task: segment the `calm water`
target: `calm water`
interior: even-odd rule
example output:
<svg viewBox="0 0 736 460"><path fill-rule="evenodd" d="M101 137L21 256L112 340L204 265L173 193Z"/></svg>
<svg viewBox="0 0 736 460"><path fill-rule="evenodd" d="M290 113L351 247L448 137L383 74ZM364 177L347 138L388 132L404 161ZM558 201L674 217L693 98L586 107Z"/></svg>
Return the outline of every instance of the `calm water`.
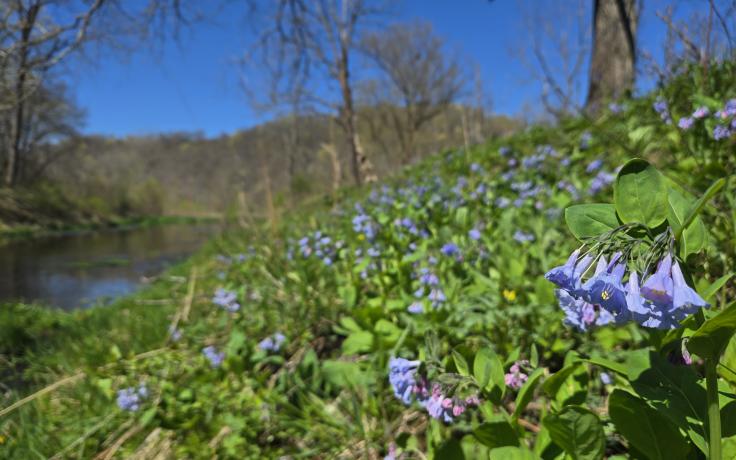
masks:
<svg viewBox="0 0 736 460"><path fill-rule="evenodd" d="M38 301L49 305L66 309L85 307L97 302L106 302L135 291L145 282L145 278L159 274L168 267L183 260L199 248L218 228L214 225L171 224L151 227L103 231L16 241L0 246L0 303L11 300Z"/></svg>

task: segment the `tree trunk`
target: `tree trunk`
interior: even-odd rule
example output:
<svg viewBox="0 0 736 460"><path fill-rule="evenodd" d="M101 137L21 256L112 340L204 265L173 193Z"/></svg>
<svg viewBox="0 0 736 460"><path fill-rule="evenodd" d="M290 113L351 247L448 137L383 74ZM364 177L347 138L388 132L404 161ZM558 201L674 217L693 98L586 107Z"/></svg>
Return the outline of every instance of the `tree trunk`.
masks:
<svg viewBox="0 0 736 460"><path fill-rule="evenodd" d="M596 113L600 110L605 101L622 97L633 87L635 75L636 53L636 36L638 20L637 0L594 0L593 17L593 46L590 69L590 77L586 108L587 112Z"/></svg>
<svg viewBox="0 0 736 460"><path fill-rule="evenodd" d="M368 159L361 150L358 138L357 127L357 119L354 107L352 91L349 78L349 70L348 49L344 41L341 41L340 52L340 56L338 64L338 77L342 95L342 105L340 109L340 113L341 125L346 135L351 158L351 167L354 179L357 185L361 185L366 178L372 178L372 165Z"/></svg>
<svg viewBox="0 0 736 460"><path fill-rule="evenodd" d="M26 100L25 87L29 72L28 65L29 43L31 34L38 14L40 9L40 4L34 4L26 12L21 33L21 40L19 52L18 75L14 90L15 105L14 112L14 119L11 125L10 142L6 156L3 184L6 187L11 188L15 185L20 167L20 160L21 142L24 130L23 126L25 117L25 98Z"/></svg>

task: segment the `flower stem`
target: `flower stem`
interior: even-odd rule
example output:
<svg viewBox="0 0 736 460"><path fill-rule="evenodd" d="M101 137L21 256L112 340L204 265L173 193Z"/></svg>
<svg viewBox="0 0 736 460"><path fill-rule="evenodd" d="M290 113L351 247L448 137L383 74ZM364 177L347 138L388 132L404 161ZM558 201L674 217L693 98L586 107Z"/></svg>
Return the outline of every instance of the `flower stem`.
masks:
<svg viewBox="0 0 736 460"><path fill-rule="evenodd" d="M705 371L707 395L707 408L709 427L709 440L708 444L709 448L708 460L721 460L721 426L720 411L718 397L718 379L716 370L717 364L717 359L710 358L705 360Z"/></svg>

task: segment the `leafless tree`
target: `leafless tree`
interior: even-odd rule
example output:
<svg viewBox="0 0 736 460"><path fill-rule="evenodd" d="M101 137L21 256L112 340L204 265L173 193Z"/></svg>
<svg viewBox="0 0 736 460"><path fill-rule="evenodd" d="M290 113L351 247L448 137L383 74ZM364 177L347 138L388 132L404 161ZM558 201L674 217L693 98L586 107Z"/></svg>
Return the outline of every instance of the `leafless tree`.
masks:
<svg viewBox="0 0 736 460"><path fill-rule="evenodd" d="M637 48L636 44L637 28L640 11L640 2L636 0L594 0L593 7L593 49L591 59L586 110L592 113L599 111L603 103L607 100L620 98L632 90L634 84L636 65Z"/></svg>
<svg viewBox="0 0 736 460"><path fill-rule="evenodd" d="M674 2L656 13L657 17L665 24L667 32L664 47L664 64L662 65L654 58L649 50L641 50L643 65L642 71L659 76L660 81L665 81L678 72L684 64L698 63L706 71L711 60L733 59L736 55L736 0L704 0L703 4L707 3L707 7L697 8L689 14L678 10L679 2Z"/></svg>
<svg viewBox="0 0 736 460"><path fill-rule="evenodd" d="M2 175L2 186L12 187L16 184L25 150L33 146L25 141L32 137L33 127L29 125L43 108L33 108L32 102L54 100L47 91L55 85L48 82L58 65L93 39L98 40L117 34L139 34L167 22L172 15L179 19L183 18L182 0L150 0L134 9L122 0L5 0L0 3L0 145L3 154ZM45 87L44 97L34 99L34 93Z"/></svg>
<svg viewBox="0 0 736 460"><path fill-rule="evenodd" d="M303 102L305 107L325 109L336 114L336 119L344 132L350 156L352 174L357 184L374 179L371 163L360 148L357 126L357 114L354 97L354 81L353 72L355 53L362 27L385 11L385 7L369 0L279 0L269 3L265 10L251 15L256 21L259 37L256 45L244 60L249 70L257 66L268 81L269 89L267 95L272 103L283 101L290 103L296 98ZM250 74L244 86L254 88ZM336 87L325 88L321 85L325 80ZM261 27L264 23L269 24L265 29ZM340 96L334 97L332 90Z"/></svg>
<svg viewBox="0 0 736 460"><path fill-rule="evenodd" d="M382 72L382 77L377 83L365 87L375 105L381 109L376 112L385 126L393 129L399 141L402 153L402 163L407 164L414 157L416 145L415 138L420 129L437 116L459 97L463 89L463 77L460 66L456 58L445 51L443 40L435 34L430 24L424 23L395 24L386 30L366 35L362 42L362 49Z"/></svg>
<svg viewBox="0 0 736 460"><path fill-rule="evenodd" d="M582 108L581 85L581 74L587 58L590 53L590 35L586 13L588 0L579 0L563 2L545 2L541 0L520 0L519 4L522 8L522 29L519 42L521 48L516 50L522 63L528 70L532 80L541 84L542 88L541 100L545 111L557 118L579 112Z"/></svg>

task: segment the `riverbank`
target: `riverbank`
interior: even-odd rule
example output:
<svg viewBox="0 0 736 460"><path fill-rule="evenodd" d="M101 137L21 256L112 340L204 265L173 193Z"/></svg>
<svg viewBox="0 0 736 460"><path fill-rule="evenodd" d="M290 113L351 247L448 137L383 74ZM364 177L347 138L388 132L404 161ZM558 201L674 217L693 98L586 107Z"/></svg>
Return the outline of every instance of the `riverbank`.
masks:
<svg viewBox="0 0 736 460"><path fill-rule="evenodd" d="M22 225L0 226L0 245L7 240L31 238L71 234L103 230L152 227L157 225L213 223L221 221L223 216L217 215L210 216L155 216L112 218L106 220L77 223L60 223L52 226L30 225Z"/></svg>

